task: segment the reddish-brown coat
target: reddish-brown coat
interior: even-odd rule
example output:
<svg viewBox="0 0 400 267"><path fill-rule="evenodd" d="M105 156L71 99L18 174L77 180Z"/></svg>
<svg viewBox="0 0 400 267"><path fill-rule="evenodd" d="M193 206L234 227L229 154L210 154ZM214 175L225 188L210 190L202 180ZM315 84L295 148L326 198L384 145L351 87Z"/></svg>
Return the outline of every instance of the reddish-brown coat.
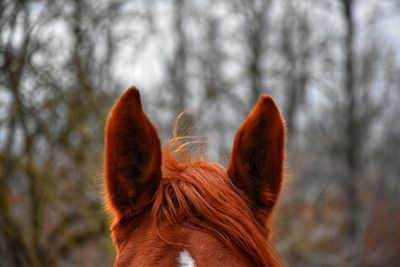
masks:
<svg viewBox="0 0 400 267"><path fill-rule="evenodd" d="M112 109L106 128L105 171L107 205L115 217L112 229L114 242L118 252L115 266L178 266L177 257L182 250L187 250L194 259L197 266L282 266L281 260L268 241L270 227L268 222L280 192L283 173L285 130L282 118L273 100L267 96L262 96L237 133L235 140L230 164L226 172L221 166L201 159L189 160L189 157L181 157L177 161L174 151L165 150L162 155L158 134L143 112L138 89L130 88L117 102Z"/></svg>

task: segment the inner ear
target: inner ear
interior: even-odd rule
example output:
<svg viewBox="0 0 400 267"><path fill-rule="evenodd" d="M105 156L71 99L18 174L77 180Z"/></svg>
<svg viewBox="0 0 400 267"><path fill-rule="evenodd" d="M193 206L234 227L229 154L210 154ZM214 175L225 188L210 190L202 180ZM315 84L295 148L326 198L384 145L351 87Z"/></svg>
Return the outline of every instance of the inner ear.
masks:
<svg viewBox="0 0 400 267"><path fill-rule="evenodd" d="M273 209L280 193L283 175L285 135L285 129L282 117L274 101L269 96L262 96L237 132L234 143L229 166L227 171L229 176L236 187L238 187L251 202L252 206L256 213L264 218L269 216Z"/></svg>
<svg viewBox="0 0 400 267"><path fill-rule="evenodd" d="M143 211L151 202L161 180L161 151L160 140L156 130L144 113L142 108L139 91L135 88L130 88L121 96L113 107L108 119L106 127L105 154L105 171L107 202L109 207L113 212L117 220L125 216L137 214Z"/></svg>

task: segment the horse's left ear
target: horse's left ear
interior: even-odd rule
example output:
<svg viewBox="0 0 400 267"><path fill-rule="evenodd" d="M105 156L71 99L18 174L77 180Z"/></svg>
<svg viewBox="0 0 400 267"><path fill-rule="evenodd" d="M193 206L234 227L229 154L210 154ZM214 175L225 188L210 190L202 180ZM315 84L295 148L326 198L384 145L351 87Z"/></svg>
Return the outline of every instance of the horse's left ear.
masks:
<svg viewBox="0 0 400 267"><path fill-rule="evenodd" d="M237 132L234 143L229 166L227 171L229 176L236 187L239 188L250 201L253 209L256 213L257 217L263 220L267 218L272 211L279 195L281 188L283 173L285 137L285 129L282 117L274 101L268 96L261 96L258 102Z"/></svg>
<svg viewBox="0 0 400 267"><path fill-rule="evenodd" d="M107 202L108 206L114 213L115 219L118 220L123 217L138 214L144 210L148 204L150 204L161 180L161 149L160 140L156 130L143 112L139 92L136 88L130 88L121 96L114 106L109 116L106 127L105 154L105 171Z"/></svg>

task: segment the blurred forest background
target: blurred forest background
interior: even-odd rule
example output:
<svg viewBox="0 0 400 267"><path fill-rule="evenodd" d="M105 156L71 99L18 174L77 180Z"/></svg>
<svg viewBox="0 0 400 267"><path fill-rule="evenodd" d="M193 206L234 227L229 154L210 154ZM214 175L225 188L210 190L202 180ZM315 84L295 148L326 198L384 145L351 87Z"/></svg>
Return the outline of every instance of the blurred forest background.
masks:
<svg viewBox="0 0 400 267"><path fill-rule="evenodd" d="M282 196L276 223L276 246L289 266L399 266L400 260L400 2L396 0L185 0L136 1L112 0L2 0L0 4L0 266L111 266L114 254L108 231L109 218L103 210L102 161L104 124L111 105L127 86L134 85L140 87L145 109L165 140L170 136L174 118L182 111L187 111L186 119L195 134L207 137L210 158L226 164L235 132L261 93L271 94L281 107L287 124L288 134L287 152L288 156L286 189Z"/></svg>

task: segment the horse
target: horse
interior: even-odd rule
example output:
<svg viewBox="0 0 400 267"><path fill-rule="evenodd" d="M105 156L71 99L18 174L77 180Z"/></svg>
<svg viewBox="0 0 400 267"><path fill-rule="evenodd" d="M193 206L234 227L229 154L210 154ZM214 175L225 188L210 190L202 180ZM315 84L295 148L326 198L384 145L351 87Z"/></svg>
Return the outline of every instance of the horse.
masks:
<svg viewBox="0 0 400 267"><path fill-rule="evenodd" d="M234 140L230 161L227 169L216 163L210 162L201 157L192 158L177 137L173 139L175 146L168 145L162 150L159 136L156 129L144 113L138 89L131 87L115 103L106 122L104 167L105 179L105 203L113 218L111 227L112 239L117 251L114 266L179 266L183 267L222 266L283 266L283 262L270 241L273 216L282 185L285 153L285 131L284 121L276 104L270 96L262 95L237 132Z"/></svg>

